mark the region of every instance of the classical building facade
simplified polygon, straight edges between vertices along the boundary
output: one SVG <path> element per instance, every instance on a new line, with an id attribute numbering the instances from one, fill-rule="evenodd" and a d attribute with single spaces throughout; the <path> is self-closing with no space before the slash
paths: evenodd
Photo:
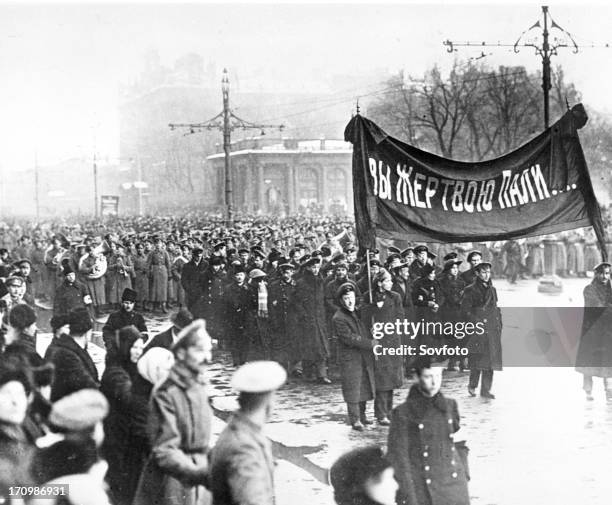
<path id="1" fill-rule="evenodd" d="M 281 139 L 269 139 L 261 137 L 242 140 L 232 144 L 231 160 L 234 188 L 234 205 L 237 211 L 266 214 L 302 212 L 309 208 L 341 213 L 352 212 L 352 181 L 351 172 L 352 146 L 344 141 L 319 139 L 315 140 Z M 223 207 L 225 182 L 224 173 L 224 154 L 220 148 L 218 153 L 207 157 L 207 173 L 215 182 L 218 207 Z"/>

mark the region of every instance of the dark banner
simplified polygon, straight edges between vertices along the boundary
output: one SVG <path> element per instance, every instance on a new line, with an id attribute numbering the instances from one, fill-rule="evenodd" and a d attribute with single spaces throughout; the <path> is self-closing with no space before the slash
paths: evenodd
<path id="1" fill-rule="evenodd" d="M 491 241 L 547 234 L 592 225 L 600 245 L 602 256 L 606 258 L 603 224 L 577 131 L 586 123 L 587 117 L 582 105 L 577 105 L 547 130 L 520 148 L 502 157 L 488 161 L 471 163 L 446 159 L 404 143 L 388 135 L 373 122 L 359 115 L 355 116 L 346 127 L 345 139 L 353 144 L 353 169 L 354 203 L 358 239 L 361 247 L 373 249 L 376 237 L 402 240 L 432 242 L 458 242 Z"/>

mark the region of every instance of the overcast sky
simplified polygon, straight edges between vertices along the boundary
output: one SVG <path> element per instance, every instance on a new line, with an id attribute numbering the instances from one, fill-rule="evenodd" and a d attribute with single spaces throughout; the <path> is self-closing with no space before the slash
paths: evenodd
<path id="1" fill-rule="evenodd" d="M 542 16 L 538 4 L 457 5 L 378 5 L 370 4 L 324 5 L 269 4 L 227 5 L 114 4 L 22 5 L 0 3 L 0 134 L 0 162 L 5 170 L 33 164 L 35 149 L 42 164 L 92 152 L 95 124 L 98 150 L 102 155 L 117 155 L 117 86 L 138 77 L 144 53 L 157 48 L 163 64 L 171 65 L 178 56 L 188 52 L 200 53 L 206 61 L 214 61 L 219 71 L 226 66 L 265 88 L 301 91 L 320 88 L 326 74 L 365 73 L 383 69 L 393 72 L 401 69 L 418 76 L 435 63 L 448 67 L 453 58 L 442 45 L 444 39 L 514 42 L 522 32 Z M 585 49 L 576 55 L 564 48 L 552 63 L 564 65 L 568 79 L 575 82 L 587 106 L 612 112 L 612 49 Z M 579 43 L 612 43 L 612 5 L 552 5 L 550 11 L 555 21 L 573 34 Z M 539 68 L 542 61 L 529 49 L 517 55 L 507 48 L 487 50 L 486 61 L 493 66 L 523 64 L 532 70 Z M 480 49 L 462 49 L 456 56 L 466 58 L 480 54 Z"/>

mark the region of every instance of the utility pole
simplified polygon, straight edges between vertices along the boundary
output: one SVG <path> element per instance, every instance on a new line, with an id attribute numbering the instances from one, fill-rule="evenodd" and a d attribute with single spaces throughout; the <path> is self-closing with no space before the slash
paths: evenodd
<path id="1" fill-rule="evenodd" d="M 97 163 L 95 149 L 94 147 L 93 160 L 93 167 L 94 189 L 94 214 L 97 219 L 99 216 L 98 193 L 98 174 Z"/>
<path id="2" fill-rule="evenodd" d="M 226 221 L 228 226 L 233 226 L 233 177 L 231 167 L 231 132 L 236 129 L 248 130 L 249 129 L 256 129 L 261 130 L 262 135 L 265 135 L 264 129 L 269 128 L 276 128 L 282 131 L 285 125 L 274 125 L 258 124 L 247 121 L 240 118 L 234 114 L 230 107 L 229 91 L 230 89 L 227 69 L 223 69 L 222 86 L 223 110 L 219 114 L 207 121 L 199 123 L 170 123 L 169 126 L 171 130 L 178 128 L 187 128 L 189 131 L 184 135 L 187 135 L 206 130 L 214 130 L 222 131 L 223 135 L 224 163 L 225 195 Z"/>
<path id="3" fill-rule="evenodd" d="M 558 54 L 558 49 L 563 48 L 572 48 L 574 54 L 578 53 L 580 48 L 593 48 L 598 47 L 609 48 L 609 43 L 602 46 L 589 45 L 585 46 L 579 46 L 574 39 L 572 35 L 555 22 L 550 15 L 548 10 L 548 6 L 541 6 L 543 18 L 542 22 L 539 20 L 521 34 L 514 44 L 503 43 L 471 42 L 457 42 L 449 40 L 444 41 L 443 45 L 447 47 L 447 51 L 452 53 L 457 51 L 456 47 L 512 47 L 515 53 L 519 53 L 521 48 L 530 47 L 534 48 L 537 55 L 541 56 L 542 60 L 542 80 L 544 116 L 544 126 L 546 130 L 550 125 L 549 94 L 552 87 L 551 82 L 551 73 L 550 60 L 551 56 Z M 537 28 L 542 28 L 542 43 L 540 44 L 530 40 L 526 40 L 525 35 Z M 549 18 L 551 23 L 550 28 L 558 30 L 568 38 L 554 39 L 554 43 L 550 45 L 549 38 L 550 34 L 549 29 Z"/>
<path id="4" fill-rule="evenodd" d="M 37 151 L 35 151 L 34 167 L 35 187 L 35 198 L 36 218 L 38 222 L 40 219 L 40 212 L 39 189 L 39 175 L 38 158 Z"/>

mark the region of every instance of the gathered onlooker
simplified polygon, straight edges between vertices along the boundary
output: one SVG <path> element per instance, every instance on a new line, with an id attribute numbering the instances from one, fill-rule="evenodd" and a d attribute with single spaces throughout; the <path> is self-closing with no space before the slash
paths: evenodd
<path id="1" fill-rule="evenodd" d="M 148 445 L 142 420 L 147 418 L 148 408 L 148 396 L 134 393 L 135 383 L 144 382 L 137 369 L 137 363 L 142 355 L 144 346 L 144 337 L 135 326 L 128 326 L 119 330 L 117 350 L 113 361 L 108 363 L 101 380 L 101 391 L 109 401 L 110 411 L 104 423 L 105 439 L 103 446 L 103 453 L 109 464 L 107 479 L 114 504 L 124 504 L 129 505 L 132 501 L 145 459 L 148 454 Z M 135 426 L 136 420 L 141 420 L 140 430 Z"/>

